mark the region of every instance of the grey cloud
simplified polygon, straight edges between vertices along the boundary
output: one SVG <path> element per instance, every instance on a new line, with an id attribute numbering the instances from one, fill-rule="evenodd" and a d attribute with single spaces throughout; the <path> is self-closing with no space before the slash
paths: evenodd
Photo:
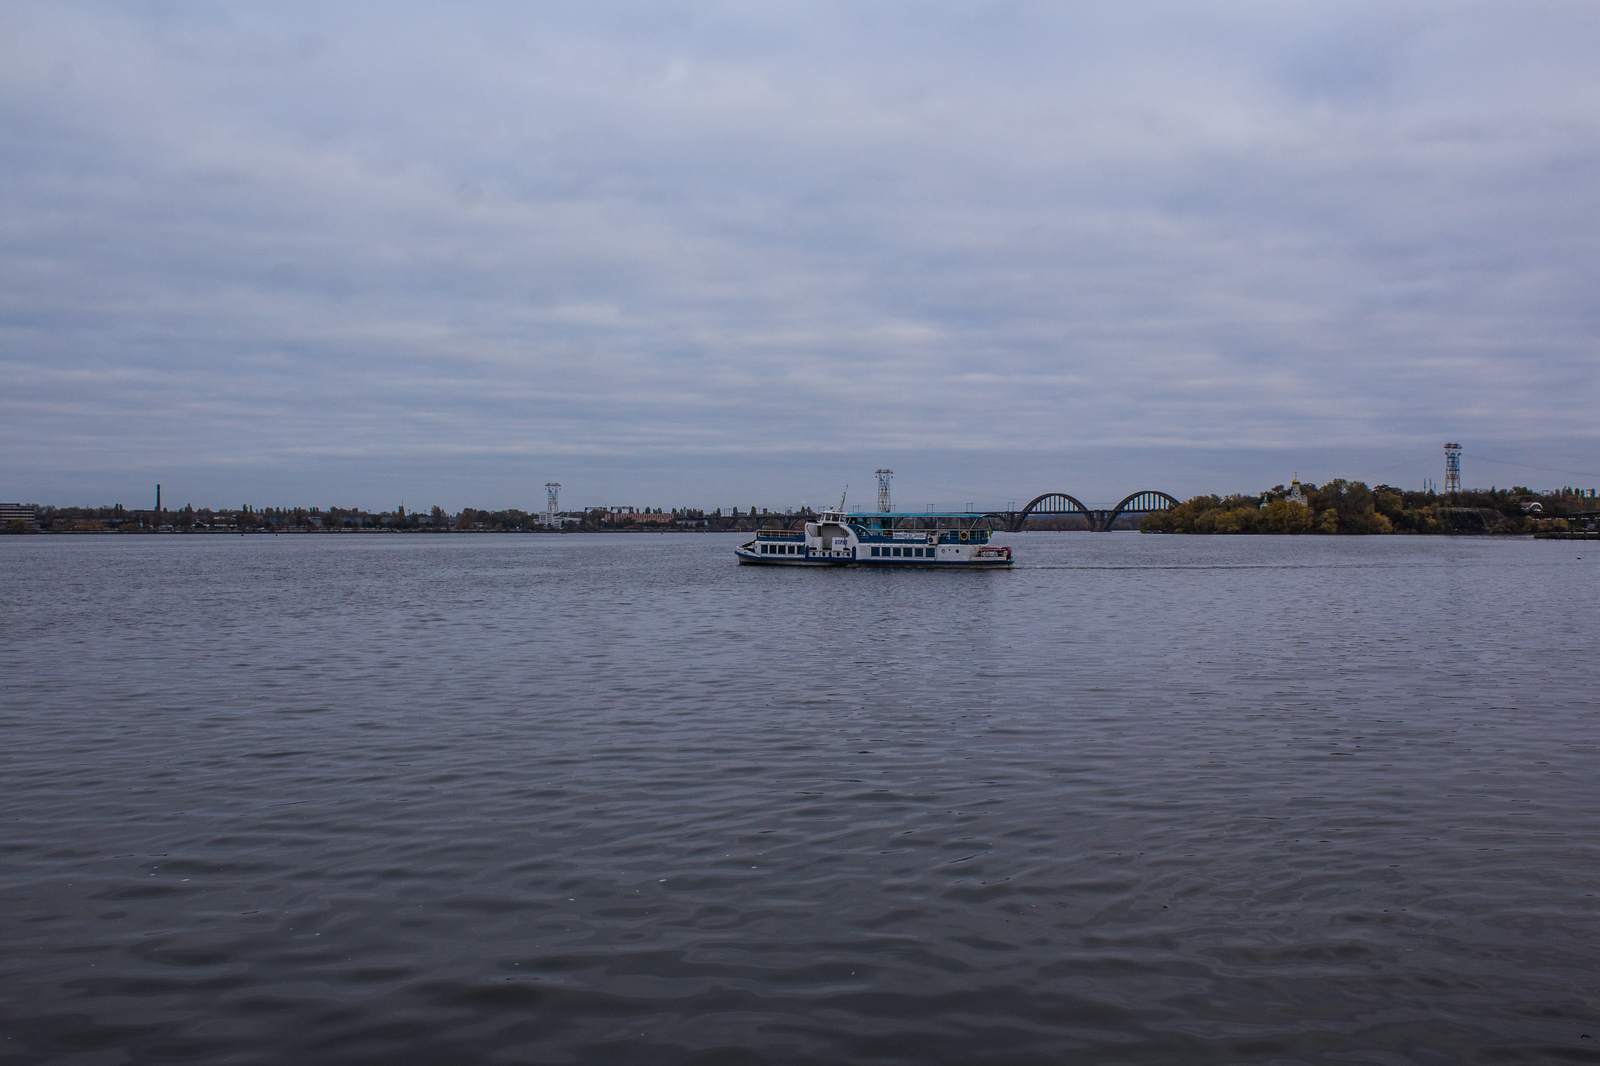
<path id="1" fill-rule="evenodd" d="M 784 504 L 892 460 L 921 495 L 1025 496 L 1046 476 L 1095 497 L 1167 478 L 1175 492 L 1249 487 L 1294 463 L 1357 476 L 1398 463 L 1417 481 L 1450 435 L 1560 466 L 1599 469 L 1596 400 L 1600 81 L 1585 46 L 1598 27 L 1592 4 L 1140 5 L 1136 12 L 1060 5 L 469 6 L 33 5 L 0 11 L 0 447 L 9 456 L 0 495 L 73 501 L 166 474 L 208 499 L 333 488 L 461 503 L 524 504 L 547 476 L 618 501 L 665 490 L 685 502 Z"/>

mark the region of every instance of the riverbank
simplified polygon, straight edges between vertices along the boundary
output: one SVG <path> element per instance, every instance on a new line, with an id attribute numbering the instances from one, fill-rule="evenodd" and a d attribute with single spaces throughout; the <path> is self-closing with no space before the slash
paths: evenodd
<path id="1" fill-rule="evenodd" d="M 1600 501 L 1572 490 L 1540 494 L 1524 487 L 1465 491 L 1448 496 L 1336 479 L 1321 486 L 1296 482 L 1254 495 L 1196 496 L 1168 510 L 1149 515 L 1141 522 L 1141 531 L 1152 533 L 1229 534 L 1465 534 L 1520 535 L 1590 530 L 1600 516 Z"/>

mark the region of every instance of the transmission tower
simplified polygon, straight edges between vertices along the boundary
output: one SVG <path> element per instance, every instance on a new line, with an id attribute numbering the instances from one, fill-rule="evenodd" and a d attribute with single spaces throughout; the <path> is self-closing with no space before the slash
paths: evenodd
<path id="1" fill-rule="evenodd" d="M 886 513 L 892 511 L 890 484 L 894 473 L 891 469 L 881 468 L 874 471 L 878 486 L 877 508 L 880 513 Z"/>
<path id="2" fill-rule="evenodd" d="M 1460 478 L 1462 445 L 1456 442 L 1448 442 L 1444 444 L 1445 460 L 1445 477 L 1444 490 L 1446 494 L 1454 494 L 1459 492 L 1461 488 Z"/>
<path id="3" fill-rule="evenodd" d="M 559 492 L 562 485 L 558 482 L 546 482 L 545 486 L 547 498 L 547 505 L 545 521 L 545 525 L 550 528 L 558 526 Z"/>

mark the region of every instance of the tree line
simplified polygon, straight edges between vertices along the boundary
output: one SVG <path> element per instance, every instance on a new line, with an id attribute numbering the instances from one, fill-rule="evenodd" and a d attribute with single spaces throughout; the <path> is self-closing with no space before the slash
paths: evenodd
<path id="1" fill-rule="evenodd" d="M 354 507 L 257 507 L 246 503 L 236 509 L 183 506 L 159 511 L 128 509 L 119 504 L 106 507 L 74 507 L 36 506 L 34 521 L 14 520 L 0 527 L 0 533 L 61 532 L 305 532 L 324 531 L 467 532 L 519 532 L 546 531 L 546 514 L 537 510 L 464 508 L 452 514 L 437 506 L 422 510 L 370 511 Z M 716 509 L 643 507 L 631 512 L 602 508 L 563 512 L 559 528 L 595 531 L 676 528 L 680 529 L 755 530 L 777 513 L 754 507 Z"/>
<path id="2" fill-rule="evenodd" d="M 1521 485 L 1507 489 L 1467 490 L 1447 496 L 1384 485 L 1370 486 L 1358 480 L 1335 479 L 1323 484 L 1279 485 L 1259 495 L 1205 495 L 1192 498 L 1167 511 L 1150 514 L 1141 521 L 1141 531 L 1155 533 L 1232 534 L 1433 534 L 1470 532 L 1521 533 L 1566 527 L 1559 515 L 1600 508 L 1600 501 L 1571 490 L 1541 494 Z M 1532 504 L 1538 504 L 1545 518 L 1530 513 Z"/>

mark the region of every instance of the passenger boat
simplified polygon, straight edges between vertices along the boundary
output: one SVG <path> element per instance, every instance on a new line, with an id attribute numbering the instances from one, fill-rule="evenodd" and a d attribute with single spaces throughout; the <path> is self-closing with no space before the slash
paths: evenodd
<path id="1" fill-rule="evenodd" d="M 849 512 L 840 509 L 824 511 L 800 530 L 763 529 L 735 550 L 739 563 L 754 565 L 805 566 L 855 566 L 977 568 L 1004 568 L 1013 565 L 1011 548 L 990 544 L 990 529 L 984 514 L 963 512 L 941 513 Z"/>

